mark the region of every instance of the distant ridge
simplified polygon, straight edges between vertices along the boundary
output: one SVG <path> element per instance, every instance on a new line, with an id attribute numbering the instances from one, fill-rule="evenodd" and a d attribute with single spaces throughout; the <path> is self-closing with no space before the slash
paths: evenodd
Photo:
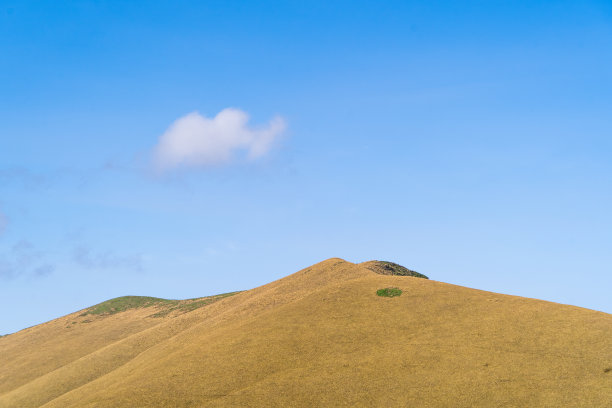
<path id="1" fill-rule="evenodd" d="M 237 293 L 183 301 L 141 297 L 117 298 L 34 327 L 0 338 L 0 408 L 144 407 L 324 407 L 331 406 L 362 407 L 609 407 L 612 400 L 612 315 L 578 307 L 476 290 L 426 279 L 423 275 L 391 262 L 373 261 L 357 264 L 334 257 L 260 287 Z"/>

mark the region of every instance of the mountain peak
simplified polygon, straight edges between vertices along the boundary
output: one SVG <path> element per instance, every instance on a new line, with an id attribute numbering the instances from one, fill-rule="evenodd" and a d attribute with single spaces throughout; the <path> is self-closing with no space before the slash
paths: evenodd
<path id="1" fill-rule="evenodd" d="M 482 291 L 430 280 L 409 278 L 425 276 L 395 263 L 380 261 L 357 263 L 331 258 L 268 284 L 232 295 L 181 301 L 142 297 L 120 297 L 0 339 L 0 406 L 10 408 L 61 408 L 135 406 L 418 406 L 442 407 L 537 406 L 570 406 L 609 407 L 610 395 L 612 320 L 610 314 L 537 300 Z"/>

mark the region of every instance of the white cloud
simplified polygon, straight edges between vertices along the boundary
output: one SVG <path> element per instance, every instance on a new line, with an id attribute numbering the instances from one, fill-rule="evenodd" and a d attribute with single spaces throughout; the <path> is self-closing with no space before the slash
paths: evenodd
<path id="1" fill-rule="evenodd" d="M 248 160 L 255 160 L 267 154 L 274 143 L 282 134 L 286 128 L 286 122 L 280 117 L 274 117 L 266 126 L 255 128 L 249 126 L 249 117 L 246 112 L 233 108 L 227 108 L 218 113 L 214 118 L 208 118 L 195 112 L 186 115 L 176 120 L 161 137 L 154 151 L 154 161 L 158 170 L 165 171 L 180 167 L 203 167 L 222 164 L 230 162 L 238 152 L 243 152 Z"/>

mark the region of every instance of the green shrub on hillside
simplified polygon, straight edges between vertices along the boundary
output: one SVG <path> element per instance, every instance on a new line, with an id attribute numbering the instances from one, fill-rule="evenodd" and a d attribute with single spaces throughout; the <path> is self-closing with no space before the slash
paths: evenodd
<path id="1" fill-rule="evenodd" d="M 394 287 L 388 287 L 390 288 L 386 288 L 377 290 L 376 294 L 379 296 L 386 297 L 394 297 L 399 296 L 402 294 L 402 290 L 398 288 Z"/>

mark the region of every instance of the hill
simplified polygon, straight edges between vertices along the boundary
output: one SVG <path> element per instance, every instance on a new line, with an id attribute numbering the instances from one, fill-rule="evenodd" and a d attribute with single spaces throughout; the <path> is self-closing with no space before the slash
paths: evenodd
<path id="1" fill-rule="evenodd" d="M 612 315 L 582 308 L 476 290 L 425 279 L 421 275 L 395 264 L 374 261 L 358 264 L 332 258 L 274 282 L 245 292 L 184 301 L 131 297 L 115 299 L 32 328 L 0 338 L 0 407 L 133 407 L 310 406 L 529 407 L 609 407 L 612 400 Z M 379 289 L 388 289 L 397 296 L 379 296 Z"/>

